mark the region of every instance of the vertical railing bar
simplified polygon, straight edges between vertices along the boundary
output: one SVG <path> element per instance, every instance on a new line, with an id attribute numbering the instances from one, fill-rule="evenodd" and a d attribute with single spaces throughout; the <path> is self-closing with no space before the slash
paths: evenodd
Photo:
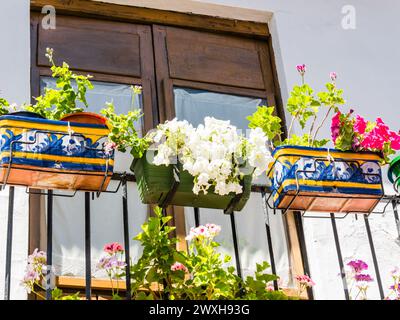
<path id="1" fill-rule="evenodd" d="M 400 239 L 400 221 L 397 206 L 397 200 L 392 200 L 392 203 L 394 215 L 396 226 L 398 234 L 398 239 Z"/>
<path id="2" fill-rule="evenodd" d="M 337 229 L 335 217 L 334 213 L 330 213 L 331 218 L 331 222 L 334 236 L 335 243 L 337 254 L 340 269 L 340 273 L 342 280 L 343 287 L 346 300 L 350 300 L 350 297 L 347 283 L 346 276 L 344 269 L 344 266 L 342 254 Z"/>
<path id="3" fill-rule="evenodd" d="M 235 219 L 234 212 L 230 214 L 231 227 L 234 249 L 236 265 L 237 274 L 241 279 L 242 277 L 242 272 L 241 267 L 239 250 L 237 236 Z"/>
<path id="4" fill-rule="evenodd" d="M 126 175 L 122 176 L 123 206 L 123 220 L 124 240 L 125 252 L 126 274 L 126 299 L 131 301 L 131 286 L 130 263 L 130 248 L 129 225 L 128 211 L 127 188 L 127 182 Z"/>
<path id="5" fill-rule="evenodd" d="M 194 215 L 195 223 L 195 227 L 198 227 L 200 224 L 199 210 L 200 209 L 196 207 L 192 208 L 194 209 Z"/>
<path id="6" fill-rule="evenodd" d="M 91 238 L 90 215 L 90 192 L 85 192 L 85 287 L 86 299 L 89 300 L 91 299 Z"/>
<path id="7" fill-rule="evenodd" d="M 262 191 L 263 206 L 265 225 L 267 237 L 268 247 L 270 259 L 272 273 L 275 275 L 277 274 L 276 272 L 276 268 L 273 249 L 271 232 L 270 228 L 270 224 L 268 208 L 266 202 L 266 195 L 265 191 Z M 276 280 L 273 281 L 274 288 L 275 290 L 279 290 L 278 281 Z M 275 208 L 274 211 L 275 213 Z"/>
<path id="8" fill-rule="evenodd" d="M 165 218 L 168 214 L 167 209 L 164 205 L 164 207 L 162 207 L 162 214 Z M 164 295 L 163 299 L 168 300 L 169 300 L 169 293 L 167 293 L 164 289 L 163 291 L 163 295 Z M 163 286 L 165 289 L 168 285 L 168 284 L 165 278 L 163 280 Z M 161 229 L 164 230 L 164 226 L 163 225 Z"/>
<path id="9" fill-rule="evenodd" d="M 301 212 L 296 211 L 295 213 L 294 211 L 294 218 L 297 232 L 300 249 L 302 258 L 303 266 L 305 274 L 306 274 L 311 277 L 311 274 L 308 259 L 307 249 L 305 239 L 304 231 Z M 313 290 L 312 288 L 307 288 L 307 292 L 309 299 L 313 300 L 314 299 Z"/>
<path id="10" fill-rule="evenodd" d="M 368 238 L 371 251 L 371 253 L 374 265 L 375 272 L 379 290 L 380 295 L 381 299 L 385 299 L 383 287 L 381 279 L 379 267 L 376 254 L 374 245 L 371 231 L 369 222 L 368 217 L 367 215 L 364 215 L 364 219 Z"/>
<path id="11" fill-rule="evenodd" d="M 9 186 L 9 195 L 8 212 L 7 231 L 7 235 L 6 258 L 5 281 L 4 300 L 10 300 L 11 275 L 11 270 L 12 250 L 13 228 L 13 224 L 14 202 L 14 198 L 15 190 L 13 186 Z"/>
<path id="12" fill-rule="evenodd" d="M 267 232 L 267 237 L 269 248 L 270 257 L 271 267 L 272 272 L 275 276 L 277 274 L 275 261 L 273 248 L 271 231 L 269 223 L 267 226 L 266 224 Z M 279 289 L 278 281 L 276 280 L 273 281 L 274 287 L 274 289 L 277 290 Z M 275 212 L 275 209 L 274 210 Z"/>
<path id="13" fill-rule="evenodd" d="M 52 298 L 51 278 L 52 276 L 52 262 L 53 240 L 53 191 L 48 189 L 47 202 L 47 249 L 46 247 L 47 252 L 46 265 L 47 263 L 46 282 L 46 300 L 51 300 Z"/>

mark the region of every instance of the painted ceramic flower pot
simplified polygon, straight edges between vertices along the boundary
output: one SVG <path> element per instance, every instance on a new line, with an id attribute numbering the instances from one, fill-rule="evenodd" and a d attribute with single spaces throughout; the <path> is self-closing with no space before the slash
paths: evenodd
<path id="1" fill-rule="evenodd" d="M 379 154 L 364 152 L 358 153 L 324 149 L 294 146 L 283 146 L 275 149 L 273 155 L 275 160 L 269 171 L 269 176 L 272 180 L 272 195 L 274 207 L 278 209 L 308 211 L 342 213 L 371 213 L 384 194 L 380 162 L 381 158 Z"/>
<path id="2" fill-rule="evenodd" d="M 98 114 L 89 112 L 76 112 L 78 113 L 69 114 L 64 116 L 61 120 L 62 121 L 66 121 L 78 123 L 90 124 L 107 125 L 107 119 L 104 117 Z"/>
<path id="3" fill-rule="evenodd" d="M 167 166 L 157 166 L 148 161 L 145 153 L 142 158 L 134 160 L 130 168 L 134 172 L 141 200 L 144 204 L 156 204 L 161 205 L 166 204 L 171 205 L 204 208 L 222 209 L 229 213 L 242 210 L 250 196 L 251 188 L 252 174 L 245 175 L 242 181 L 243 191 L 241 194 L 231 194 L 223 196 L 214 193 L 211 187 L 207 195 L 201 192 L 197 195 L 193 193 L 193 177 L 186 171 L 181 169 L 179 164 L 175 166 L 175 171 L 173 165 Z"/>
<path id="4" fill-rule="evenodd" d="M 393 183 L 394 187 L 398 193 L 398 191 L 400 186 L 400 156 L 399 156 L 392 160 L 392 161 L 390 164 L 388 172 L 388 175 L 389 181 Z"/>
<path id="5" fill-rule="evenodd" d="M 107 155 L 102 149 L 102 145 L 107 139 L 109 129 L 103 124 L 87 124 L 43 119 L 10 114 L 0 117 L 0 132 L 1 136 L 0 147 L 0 183 L 4 184 L 19 185 L 41 189 L 62 189 L 95 191 L 106 190 L 113 171 L 113 154 Z"/>

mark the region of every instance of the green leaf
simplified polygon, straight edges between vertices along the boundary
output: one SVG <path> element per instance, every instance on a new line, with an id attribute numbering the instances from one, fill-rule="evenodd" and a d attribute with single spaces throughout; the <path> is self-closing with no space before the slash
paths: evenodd
<path id="1" fill-rule="evenodd" d="M 281 130 L 281 119 L 277 116 L 274 115 L 275 107 L 260 106 L 256 109 L 258 110 L 250 116 L 246 117 L 249 122 L 249 128 L 253 129 L 258 127 L 262 129 L 265 134 L 268 138 L 268 139 L 272 141 L 281 135 L 282 131 Z"/>

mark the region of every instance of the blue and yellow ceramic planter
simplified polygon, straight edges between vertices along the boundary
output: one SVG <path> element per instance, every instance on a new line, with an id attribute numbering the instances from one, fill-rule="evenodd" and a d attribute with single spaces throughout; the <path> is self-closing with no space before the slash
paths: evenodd
<path id="1" fill-rule="evenodd" d="M 296 146 L 283 146 L 275 149 L 273 155 L 275 160 L 270 168 L 269 176 L 272 180 L 272 195 L 274 208 L 306 211 L 329 212 L 339 212 L 348 213 L 352 212 L 365 213 L 371 212 L 384 194 L 380 162 L 381 158 L 379 154 L 363 152 L 362 153 L 346 152 L 331 149 L 302 147 Z"/>
<path id="2" fill-rule="evenodd" d="M 113 171 L 113 154 L 105 154 L 102 145 L 107 139 L 109 131 L 106 125 L 77 123 L 73 122 L 57 121 L 17 115 L 6 115 L 0 117 L 0 133 L 1 137 L 0 146 L 0 183 L 43 189 L 62 189 L 96 191 L 106 189 Z"/>

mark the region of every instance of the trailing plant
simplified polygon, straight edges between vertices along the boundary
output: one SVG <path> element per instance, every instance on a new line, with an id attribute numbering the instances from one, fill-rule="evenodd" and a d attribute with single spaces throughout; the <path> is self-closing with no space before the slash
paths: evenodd
<path id="1" fill-rule="evenodd" d="M 35 99 L 37 104 L 25 106 L 24 110 L 37 113 L 48 119 L 54 120 L 58 120 L 67 114 L 79 112 L 83 111 L 83 108 L 78 107 L 77 103 L 81 101 L 86 108 L 89 106 L 86 100 L 86 91 L 94 88 L 90 80 L 91 76 L 89 75 L 85 76 L 76 74 L 71 71 L 69 66 L 65 61 L 61 66 L 57 66 L 54 61 L 53 54 L 54 53 L 53 49 L 47 48 L 46 52 L 46 56 L 51 64 L 52 77 L 56 79 L 56 88 L 44 88 L 44 94 L 36 98 Z M 76 88 L 72 85 L 76 83 Z"/>

